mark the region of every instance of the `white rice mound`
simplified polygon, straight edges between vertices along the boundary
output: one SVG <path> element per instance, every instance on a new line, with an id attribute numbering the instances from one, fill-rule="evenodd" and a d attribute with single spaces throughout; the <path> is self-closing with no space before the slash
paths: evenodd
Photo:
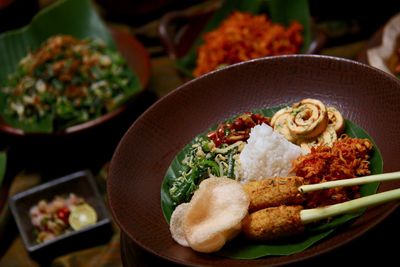
<path id="1" fill-rule="evenodd" d="M 295 145 L 288 141 L 280 134 L 273 131 L 273 128 L 265 124 L 260 124 L 251 129 L 250 136 L 243 150 L 240 155 L 240 163 L 242 175 L 240 181 L 245 182 L 254 180 L 258 180 L 269 177 L 281 177 L 288 176 L 292 167 L 292 161 L 304 153 L 303 151 L 299 146 Z"/>

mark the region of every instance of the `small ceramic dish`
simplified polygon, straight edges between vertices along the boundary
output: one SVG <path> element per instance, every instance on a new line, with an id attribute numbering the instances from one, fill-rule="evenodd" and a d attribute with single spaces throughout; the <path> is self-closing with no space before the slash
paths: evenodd
<path id="1" fill-rule="evenodd" d="M 14 217 L 26 249 L 32 258 L 39 260 L 47 259 L 80 249 L 103 243 L 108 241 L 112 234 L 111 220 L 108 211 L 95 183 L 94 179 L 90 171 L 81 171 L 53 180 L 17 194 L 10 197 L 9 204 L 12 213 Z M 60 235 L 51 240 L 46 241 L 42 243 L 37 242 L 34 234 L 35 228 L 31 222 L 30 211 L 31 207 L 35 205 L 41 200 L 51 201 L 56 196 L 63 195 L 73 193 L 78 196 L 83 198 L 96 212 L 97 216 L 97 222 L 78 230 L 74 230 Z"/>

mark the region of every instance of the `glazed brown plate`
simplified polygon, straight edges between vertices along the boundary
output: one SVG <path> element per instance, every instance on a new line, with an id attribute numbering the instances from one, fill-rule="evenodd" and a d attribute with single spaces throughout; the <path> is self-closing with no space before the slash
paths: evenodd
<path id="1" fill-rule="evenodd" d="M 369 209 L 359 218 L 305 251 L 287 256 L 267 257 L 254 260 L 235 260 L 214 255 L 197 253 L 174 242 L 170 234 L 168 225 L 163 217 L 160 202 L 160 188 L 167 169 L 178 152 L 197 135 L 205 131 L 211 126 L 237 114 L 256 109 L 262 109 L 292 103 L 307 97 L 316 98 L 341 110 L 345 117 L 360 126 L 372 136 L 381 152 L 384 163 L 384 172 L 398 171 L 398 158 L 400 158 L 400 129 L 395 125 L 400 125 L 400 117 L 398 111 L 400 100 L 400 81 L 381 71 L 360 63 L 344 59 L 312 55 L 296 55 L 259 59 L 234 65 L 208 74 L 184 84 L 149 108 L 129 129 L 118 146 L 112 159 L 108 180 L 108 195 L 113 216 L 125 235 L 149 252 L 174 263 L 191 266 L 260 266 L 281 265 L 301 261 L 335 249 L 362 235 L 382 221 L 395 210 L 396 204 L 391 203 Z M 379 191 L 385 191 L 400 186 L 400 182 L 381 184 Z"/>

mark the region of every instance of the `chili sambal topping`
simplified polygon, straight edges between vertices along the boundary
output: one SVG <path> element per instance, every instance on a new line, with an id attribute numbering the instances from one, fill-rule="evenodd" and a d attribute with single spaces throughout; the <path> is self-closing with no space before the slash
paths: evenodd
<path id="1" fill-rule="evenodd" d="M 238 141 L 246 141 L 249 137 L 250 131 L 254 126 L 259 125 L 263 123 L 270 125 L 270 118 L 265 116 L 261 114 L 247 112 L 241 115 L 235 119 L 231 122 L 222 123 L 218 126 L 216 130 L 208 133 L 207 137 L 211 139 L 214 143 L 216 147 L 220 147 L 223 144 L 232 144 Z"/>
<path id="2" fill-rule="evenodd" d="M 312 184 L 336 180 L 365 176 L 370 174 L 370 164 L 369 160 L 373 145 L 371 141 L 367 139 L 352 138 L 344 135 L 334 143 L 332 147 L 326 146 L 322 146 L 312 147 L 309 154 L 301 156 L 293 162 L 293 170 L 297 176 L 304 177 L 304 184 Z M 306 197 L 306 207 L 311 208 L 329 205 L 346 201 L 360 197 L 359 186 L 344 188 L 335 188 L 313 192 L 309 193 Z"/>
<path id="3" fill-rule="evenodd" d="M 30 125 L 38 124 L 49 117 L 53 119 L 55 131 L 87 121 L 100 116 L 116 108 L 126 101 L 130 93 L 133 82 L 133 75 L 120 55 L 109 48 L 101 40 L 86 39 L 82 40 L 66 35 L 56 35 L 48 39 L 37 49 L 21 60 L 15 73 L 11 75 L 2 91 L 6 97 L 6 101 L 3 115 L 13 121 L 23 122 Z"/>

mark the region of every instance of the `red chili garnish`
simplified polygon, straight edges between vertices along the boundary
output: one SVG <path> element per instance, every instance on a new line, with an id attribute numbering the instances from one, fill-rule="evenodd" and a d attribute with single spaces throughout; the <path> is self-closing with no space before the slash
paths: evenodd
<path id="1" fill-rule="evenodd" d="M 56 214 L 58 215 L 56 216 L 66 224 L 68 225 L 68 220 L 70 213 L 70 209 L 69 211 L 68 207 L 64 207 L 60 209 L 59 209 Z"/>
<path id="2" fill-rule="evenodd" d="M 247 112 L 239 116 L 231 123 L 224 123 L 219 125 L 215 131 L 209 132 L 207 136 L 212 140 L 217 148 L 223 144 L 230 144 L 234 143 L 238 141 L 246 141 L 249 137 L 250 130 L 255 126 L 264 123 L 270 126 L 270 118 L 265 116 L 261 114 L 255 114 Z"/>

